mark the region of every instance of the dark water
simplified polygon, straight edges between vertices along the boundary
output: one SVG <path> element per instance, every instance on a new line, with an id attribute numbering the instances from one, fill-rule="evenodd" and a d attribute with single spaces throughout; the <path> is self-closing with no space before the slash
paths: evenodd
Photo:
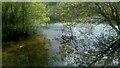
<path id="1" fill-rule="evenodd" d="M 78 53 L 82 53 L 84 51 L 86 53 L 83 48 L 84 45 L 90 45 L 89 48 L 96 50 L 97 50 L 97 47 L 91 46 L 94 45 L 94 42 L 99 42 L 98 37 L 99 39 L 102 35 L 105 39 L 108 39 L 109 36 L 115 36 L 116 34 L 114 30 L 109 26 L 105 24 L 78 24 L 72 26 L 67 24 L 68 23 L 61 24 L 63 23 L 56 23 L 52 24 L 46 24 L 48 25 L 42 24 L 42 26 L 46 26 L 50 28 L 48 29 L 39 28 L 39 30 L 42 30 L 44 35 L 50 40 L 51 45 L 46 45 L 46 48 L 50 49 L 49 50 L 50 61 L 50 65 L 57 66 L 57 65 L 61 66 L 68 65 L 76 65 L 78 64 L 73 62 L 76 62 L 74 58 L 75 57 L 80 58 L 78 59 L 83 58 L 78 55 L 74 53 L 78 51 L 80 52 Z M 73 42 L 69 45 L 71 46 L 67 46 L 70 44 L 66 44 L 62 43 L 61 45 L 61 37 L 64 36 L 69 36 L 72 35 L 76 38 L 75 39 L 74 38 L 75 42 Z M 63 52 L 62 47 L 65 46 L 67 47 L 65 48 L 72 49 L 75 51 L 70 54 L 66 54 L 69 56 L 65 57 L 67 56 L 63 56 L 66 51 L 64 51 Z M 75 48 L 77 47 L 78 49 L 76 50 Z M 65 60 L 62 60 L 63 59 Z"/>

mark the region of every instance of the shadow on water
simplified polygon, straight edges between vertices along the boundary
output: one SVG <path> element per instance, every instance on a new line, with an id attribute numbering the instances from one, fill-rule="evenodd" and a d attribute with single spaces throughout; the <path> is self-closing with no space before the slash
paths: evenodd
<path id="1" fill-rule="evenodd" d="M 41 36 L 37 37 L 32 37 L 28 38 L 15 42 L 14 41 L 3 43 L 3 49 L 1 50 L 3 50 L 2 53 L 3 58 L 2 59 L 2 63 L 3 67 L 6 66 L 44 66 L 48 65 L 48 60 L 49 62 L 48 57 L 48 51 L 45 47 L 45 44 L 46 46 L 48 40 L 44 36 Z M 5 48 L 4 46 L 10 46 Z"/>

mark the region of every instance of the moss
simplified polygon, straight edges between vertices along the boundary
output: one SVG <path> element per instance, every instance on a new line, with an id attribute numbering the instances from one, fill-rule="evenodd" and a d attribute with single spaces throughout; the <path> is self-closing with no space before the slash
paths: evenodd
<path id="1" fill-rule="evenodd" d="M 3 64 L 1 65 L 6 66 L 44 66 L 48 65 L 48 49 L 47 49 L 44 47 L 46 44 L 48 40 L 44 37 L 39 37 L 35 38 L 37 37 L 33 37 L 31 38 L 27 38 L 27 39 L 15 42 L 8 42 L 5 44 L 3 44 L 3 51 L 2 56 L 3 56 L 2 60 L 3 58 L 2 62 Z M 8 46 L 9 47 L 4 47 L 4 46 Z"/>

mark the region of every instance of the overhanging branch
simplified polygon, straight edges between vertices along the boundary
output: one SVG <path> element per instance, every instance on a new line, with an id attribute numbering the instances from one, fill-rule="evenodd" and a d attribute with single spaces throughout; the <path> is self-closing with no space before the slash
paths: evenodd
<path id="1" fill-rule="evenodd" d="M 119 30 L 114 26 L 116 25 L 113 25 L 112 21 L 111 23 L 111 18 L 106 14 L 108 14 L 104 8 L 105 7 L 101 6 L 97 3 L 94 4 L 98 7 L 99 12 L 98 10 L 98 14 L 99 13 L 107 20 L 109 25 L 119 34 Z"/>

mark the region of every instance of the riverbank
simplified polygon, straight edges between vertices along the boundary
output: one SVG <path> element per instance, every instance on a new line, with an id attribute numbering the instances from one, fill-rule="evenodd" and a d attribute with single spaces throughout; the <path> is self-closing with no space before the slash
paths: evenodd
<path id="1" fill-rule="evenodd" d="M 48 65 L 48 49 L 45 48 L 45 46 L 47 43 L 48 42 L 47 38 L 44 37 L 44 36 L 41 36 L 37 37 L 32 37 L 28 38 L 15 42 L 16 41 L 5 42 L 3 43 L 2 56 L 3 56 L 2 61 L 2 65 L 5 66 L 44 66 Z"/>

